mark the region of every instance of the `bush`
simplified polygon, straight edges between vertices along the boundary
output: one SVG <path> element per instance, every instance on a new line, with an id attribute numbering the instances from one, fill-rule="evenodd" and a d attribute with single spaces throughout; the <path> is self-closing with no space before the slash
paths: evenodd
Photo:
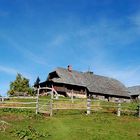
<path id="1" fill-rule="evenodd" d="M 42 137 L 47 138 L 48 136 L 52 136 L 47 133 L 49 132 L 40 132 L 36 130 L 36 129 L 31 126 L 29 126 L 25 129 L 16 130 L 18 129 L 16 129 L 10 133 L 14 134 L 14 136 L 16 136 L 21 139 L 24 140 L 34 140 L 38 139 Z"/>

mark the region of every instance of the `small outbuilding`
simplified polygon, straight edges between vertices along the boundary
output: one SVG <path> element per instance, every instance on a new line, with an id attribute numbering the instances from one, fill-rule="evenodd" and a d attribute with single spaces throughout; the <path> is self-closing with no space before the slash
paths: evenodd
<path id="1" fill-rule="evenodd" d="M 128 87 L 129 95 L 130 95 L 132 100 L 140 100 L 140 85 L 136 86 Z"/>

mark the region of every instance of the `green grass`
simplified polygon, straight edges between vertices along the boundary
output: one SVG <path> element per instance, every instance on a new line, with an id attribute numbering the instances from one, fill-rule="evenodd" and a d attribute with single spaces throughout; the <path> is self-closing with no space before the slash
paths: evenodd
<path id="1" fill-rule="evenodd" d="M 107 105 L 117 106 L 117 104 L 115 103 L 100 101 L 92 101 L 91 105 L 97 105 L 102 106 L 97 109 L 97 107 L 92 114 L 88 116 L 85 114 L 86 110 L 86 99 L 80 100 L 74 100 L 74 104 L 78 105 L 85 108 L 85 110 L 80 111 L 76 110 L 55 110 L 53 113 L 53 117 L 49 117 L 46 115 L 38 114 L 40 115 L 35 115 L 35 109 L 31 110 L 21 109 L 0 109 L 0 121 L 8 122 L 8 124 L 5 124 L 5 132 L 0 122 L 0 140 L 21 140 L 19 139 L 28 140 L 56 140 L 100 140 L 140 140 L 140 119 L 134 114 L 129 114 L 121 113 L 124 114 L 120 117 L 117 117 L 116 112 L 117 108 L 105 107 L 101 105 Z M 64 101 L 62 97 L 61 101 L 54 100 L 53 103 L 62 108 L 66 107 L 67 108 L 66 104 L 72 104 L 70 100 Z M 123 109 L 136 110 L 138 103 L 123 103 L 122 105 Z M 12 99 L 8 102 L 31 102 L 36 101 L 33 99 Z M 50 99 L 50 97 L 39 97 L 39 104 L 45 104 L 50 101 L 45 99 Z M 47 108 L 44 106 L 44 110 Z M 31 106 L 33 105 L 28 105 Z"/>
<path id="2" fill-rule="evenodd" d="M 1 109 L 0 112 L 0 119 L 9 123 L 10 124 L 6 126 L 5 132 L 0 131 L 0 140 L 20 140 L 20 137 L 24 139 L 28 139 L 29 140 L 29 138 L 33 140 L 35 139 L 40 140 L 139 140 L 140 138 L 140 121 L 137 117 L 131 116 L 124 116 L 118 117 L 114 114 L 110 113 L 92 113 L 91 115 L 87 116 L 84 111 L 73 110 L 65 111 L 55 111 L 53 117 L 50 117 L 39 114 L 40 115 L 35 115 L 33 111 L 27 110 L 29 111 L 23 110 L 9 109 L 3 110 L 5 109 Z"/>

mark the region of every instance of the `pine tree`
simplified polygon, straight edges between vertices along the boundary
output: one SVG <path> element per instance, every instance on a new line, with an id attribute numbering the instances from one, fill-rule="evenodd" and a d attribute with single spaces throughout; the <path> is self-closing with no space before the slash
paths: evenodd
<path id="1" fill-rule="evenodd" d="M 39 86 L 40 78 L 38 76 L 35 83 L 34 82 L 34 87 L 39 88 Z"/>

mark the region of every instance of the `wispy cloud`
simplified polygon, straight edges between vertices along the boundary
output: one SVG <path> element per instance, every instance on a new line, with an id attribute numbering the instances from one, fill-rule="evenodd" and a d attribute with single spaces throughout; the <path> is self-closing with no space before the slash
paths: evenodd
<path id="1" fill-rule="evenodd" d="M 132 14 L 128 17 L 131 22 L 133 25 L 133 26 L 138 27 L 140 27 L 140 11 L 137 12 Z"/>
<path id="2" fill-rule="evenodd" d="M 16 75 L 18 72 L 18 70 L 13 68 L 7 67 L 0 65 L 0 71 L 10 75 Z"/>
<path id="3" fill-rule="evenodd" d="M 139 76 L 140 66 L 136 67 L 135 69 L 135 67 L 127 68 L 119 70 L 120 69 L 112 69 L 104 71 L 105 74 L 109 76 L 117 79 L 121 81 L 127 86 L 129 86 L 140 85 L 140 80 Z"/>
<path id="4" fill-rule="evenodd" d="M 0 65 L 0 72 L 10 75 L 11 75 L 15 76 L 18 72 L 19 73 L 26 77 L 30 79 L 33 79 L 32 75 L 22 70 L 21 70 L 14 68 L 6 66 Z"/>
<path id="5" fill-rule="evenodd" d="M 23 45 L 24 44 L 19 44 L 18 42 L 6 35 L 2 34 L 1 36 L 12 45 L 9 47 L 12 47 L 26 58 L 27 58 L 32 61 L 39 64 L 44 65 L 46 65 L 47 61 L 46 63 L 46 60 L 37 54 L 33 53 L 33 47 L 31 52 L 30 50 L 25 48 Z M 40 55 L 40 52 L 39 53 Z"/>
<path id="6" fill-rule="evenodd" d="M 87 66 L 87 64 L 92 72 L 93 71 L 95 74 L 107 76 L 110 77 L 117 79 L 123 83 L 128 87 L 129 86 L 140 85 L 140 75 L 139 77 L 140 66 L 138 65 L 127 65 L 127 64 L 123 67 L 118 65 L 114 63 L 115 64 L 109 63 L 105 63 L 106 59 L 105 61 L 106 58 L 104 58 L 104 62 L 102 58 L 102 61 L 98 61 L 98 59 L 96 63 L 96 59 L 94 60 L 89 60 L 85 61 L 83 65 L 85 66 L 85 65 Z M 85 67 L 84 71 L 85 71 L 89 70 L 85 68 L 89 68 L 88 67 Z"/>
<path id="7" fill-rule="evenodd" d="M 31 48 L 27 49 L 23 44 L 20 44 L 16 41 L 12 39 L 5 35 L 5 39 L 9 42 L 13 48 L 20 52 L 23 56 L 36 63 L 47 66 L 49 65 L 46 61 L 47 57 L 49 59 L 48 61 L 53 63 L 50 67 L 55 67 L 60 64 L 64 64 L 62 61 L 66 62 L 67 61 L 73 62 L 77 67 L 83 70 L 90 66 L 91 70 L 95 71 L 100 74 L 116 78 L 123 82 L 127 85 L 131 85 L 140 82 L 138 77 L 139 73 L 139 66 L 135 63 L 131 65 L 126 63 L 132 57 L 122 57 L 125 56 L 125 52 L 129 50 L 131 51 L 133 44 L 139 40 L 139 36 L 140 30 L 137 30 L 140 25 L 140 14 L 136 14 L 132 15 L 126 20 L 121 21 L 117 19 L 115 21 L 105 18 L 101 18 L 92 22 L 87 26 L 83 26 L 79 23 L 74 22 L 77 26 L 79 24 L 78 29 L 72 29 L 65 32 L 56 32 L 56 34 L 52 35 L 52 39 L 46 39 L 46 41 L 41 48 L 41 53 L 37 54 Z M 122 58 L 123 63 L 124 64 L 120 63 Z M 46 55 L 46 59 L 42 57 Z M 46 50 L 44 53 L 42 50 Z M 65 57 L 68 60 L 64 60 Z M 121 53 L 121 58 L 119 57 Z M 119 61 L 119 64 L 116 62 Z"/>
<path id="8" fill-rule="evenodd" d="M 19 70 L 15 68 L 5 66 L 1 65 L 0 66 L 0 72 L 3 78 L 1 80 L 1 84 L 0 82 L 1 87 L 0 92 L 1 95 L 6 96 L 6 94 L 9 88 L 10 81 L 7 81 L 7 76 L 8 78 L 11 77 L 10 79 L 13 79 L 11 80 L 15 79 L 15 77 L 17 74 L 18 73 L 22 74 L 23 76 L 31 80 L 29 81 L 32 83 L 33 83 L 33 79 L 34 79 L 32 75 L 22 70 Z"/>
<path id="9" fill-rule="evenodd" d="M 127 23 L 123 23 L 118 21 L 117 24 L 113 21 L 108 19 L 99 19 L 101 20 L 95 22 L 90 26 L 81 28 L 81 30 L 75 32 L 74 35 L 80 40 L 80 44 L 81 48 L 85 50 L 83 54 L 87 54 L 85 58 L 81 57 L 80 58 L 81 65 L 85 66 L 82 69 L 90 67 L 91 70 L 98 74 L 116 78 L 117 79 L 121 81 L 127 86 L 131 86 L 136 84 L 140 84 L 140 79 L 139 75 L 140 67 L 135 62 L 132 64 L 127 64 L 129 58 L 132 62 L 132 57 L 125 57 L 126 51 L 130 50 L 136 46 L 133 46 L 133 43 L 137 42 L 139 39 L 139 30 L 137 31 L 135 27 L 136 27 L 136 25 L 132 25 L 127 27 Z M 140 15 L 138 15 L 133 22 L 134 22 L 135 21 L 140 27 Z M 132 22 L 130 19 L 127 19 L 131 21 L 128 22 Z M 122 63 L 121 65 L 121 61 L 122 59 Z M 117 61 L 118 59 L 119 63 Z M 126 25 L 125 27 L 123 26 Z"/>
<path id="10" fill-rule="evenodd" d="M 116 21 L 113 21 L 109 19 L 104 19 L 104 18 L 95 22 L 88 27 L 82 29 L 75 34 L 81 38 L 86 38 L 84 39 L 87 43 L 90 39 L 91 40 L 93 41 L 90 43 L 94 42 L 99 44 L 104 47 L 104 46 L 109 47 L 110 45 L 114 45 L 114 47 L 118 48 L 123 45 L 123 46 L 128 45 L 136 40 L 138 36 L 138 34 L 136 34 L 134 26 L 128 27 L 127 29 L 127 23 L 124 23 L 117 21 L 117 24 L 115 23 Z M 126 26 L 124 29 L 124 24 L 126 24 Z M 88 45 L 92 46 L 94 45 L 90 44 Z M 96 47 L 98 46 L 93 46 Z"/>
<path id="11" fill-rule="evenodd" d="M 53 39 L 46 45 L 49 47 L 58 47 L 62 45 L 67 39 L 67 35 L 66 34 L 64 35 L 60 34 L 62 35 L 57 35 L 53 37 Z"/>

